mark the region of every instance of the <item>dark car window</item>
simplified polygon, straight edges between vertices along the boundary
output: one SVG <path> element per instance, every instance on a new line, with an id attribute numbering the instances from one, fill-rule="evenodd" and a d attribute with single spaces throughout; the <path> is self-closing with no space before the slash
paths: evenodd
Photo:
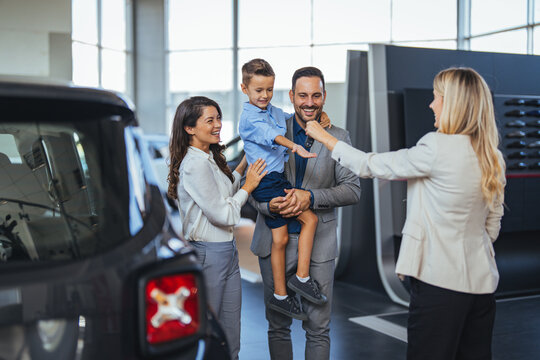
<path id="1" fill-rule="evenodd" d="M 123 124 L 109 119 L 97 119 L 74 122 L 49 123 L 43 122 L 13 122 L 0 124 L 0 262 L 49 261 L 58 261 L 84 258 L 103 251 L 127 239 L 130 233 L 129 210 L 129 185 Z"/>

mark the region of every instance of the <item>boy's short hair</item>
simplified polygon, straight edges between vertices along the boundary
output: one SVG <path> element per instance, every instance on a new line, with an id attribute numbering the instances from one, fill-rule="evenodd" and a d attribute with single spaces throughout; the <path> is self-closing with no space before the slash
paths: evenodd
<path id="1" fill-rule="evenodd" d="M 245 63 L 242 67 L 242 81 L 244 85 L 248 85 L 249 82 L 254 75 L 270 76 L 275 77 L 275 74 L 270 64 L 263 59 L 257 58 Z"/>
<path id="2" fill-rule="evenodd" d="M 297 80 L 302 77 L 317 77 L 321 79 L 323 91 L 325 91 L 325 82 L 323 74 L 321 70 L 317 68 L 312 66 L 307 66 L 309 67 L 304 67 L 299 69 L 294 72 L 292 79 L 292 90 L 294 93 L 295 89 Z"/>

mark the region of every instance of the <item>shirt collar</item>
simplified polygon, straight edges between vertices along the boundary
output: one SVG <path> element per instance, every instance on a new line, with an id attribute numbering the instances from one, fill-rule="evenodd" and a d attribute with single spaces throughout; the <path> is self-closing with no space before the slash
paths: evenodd
<path id="1" fill-rule="evenodd" d="M 211 151 L 209 152 L 211 153 L 206 153 L 206 152 L 193 146 L 189 146 L 188 151 L 189 154 L 194 156 L 206 159 L 213 160 L 213 155 Z"/>
<path id="2" fill-rule="evenodd" d="M 298 123 L 295 116 L 297 115 L 293 115 L 293 120 L 292 118 L 293 124 L 293 132 L 294 134 L 298 134 L 302 132 L 303 131 L 305 131 Z"/>
<path id="3" fill-rule="evenodd" d="M 243 107 L 244 110 L 255 112 L 267 112 L 265 111 L 271 112 L 273 107 L 271 103 L 268 104 L 266 110 L 261 109 L 258 107 L 248 102 L 244 102 Z"/>

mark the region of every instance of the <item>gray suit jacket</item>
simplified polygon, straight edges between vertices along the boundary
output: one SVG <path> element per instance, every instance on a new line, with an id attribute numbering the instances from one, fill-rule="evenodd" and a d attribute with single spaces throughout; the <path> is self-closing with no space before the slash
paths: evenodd
<path id="1" fill-rule="evenodd" d="M 317 157 L 308 160 L 302 185 L 295 184 L 295 156 L 289 151 L 289 160 L 285 165 L 285 176 L 293 186 L 311 190 L 314 197 L 313 211 L 318 215 L 319 220 L 314 240 L 311 260 L 317 262 L 323 262 L 335 259 L 337 255 L 337 216 L 335 208 L 356 203 L 360 198 L 360 179 L 350 171 L 332 159 L 331 154 L 320 142 L 314 141 L 311 152 L 317 153 Z M 267 203 L 259 203 L 250 197 L 250 202 L 259 210 L 251 247 L 252 252 L 259 257 L 267 257 L 271 253 L 272 237 L 271 231 L 264 222 L 264 215 L 271 216 L 268 210 Z M 350 144 L 350 138 L 347 131 L 336 126 L 333 126 L 327 131 L 339 140 Z M 287 120 L 287 130 L 286 137 L 293 140 L 293 126 L 294 116 Z"/>

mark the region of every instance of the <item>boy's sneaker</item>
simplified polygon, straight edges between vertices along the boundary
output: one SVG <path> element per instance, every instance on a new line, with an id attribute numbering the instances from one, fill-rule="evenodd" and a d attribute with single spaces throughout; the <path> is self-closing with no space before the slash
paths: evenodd
<path id="1" fill-rule="evenodd" d="M 283 300 L 279 300 L 272 295 L 268 303 L 268 307 L 276 311 L 293 318 L 300 320 L 307 320 L 307 314 L 303 310 L 300 302 L 296 296 L 289 296 Z"/>
<path id="2" fill-rule="evenodd" d="M 299 280 L 295 274 L 288 280 L 287 286 L 303 297 L 307 300 L 318 305 L 325 304 L 327 300 L 326 296 L 321 293 L 319 284 L 317 281 L 310 277 L 310 279 L 304 283 Z"/>

